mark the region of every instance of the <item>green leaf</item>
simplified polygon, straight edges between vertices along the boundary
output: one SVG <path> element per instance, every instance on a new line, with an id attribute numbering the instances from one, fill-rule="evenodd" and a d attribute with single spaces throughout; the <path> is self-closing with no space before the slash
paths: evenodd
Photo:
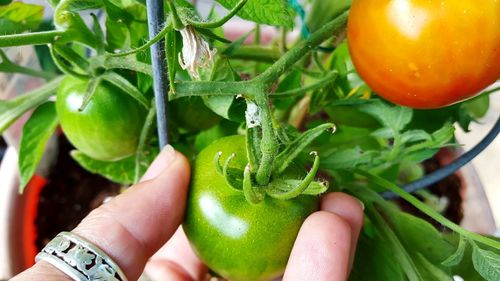
<path id="1" fill-rule="evenodd" d="M 80 11 L 99 8 L 103 5 L 103 1 L 101 0 L 80 0 L 76 1 L 70 1 L 69 4 L 69 11 L 77 12 Z"/>
<path id="2" fill-rule="evenodd" d="M 398 235 L 398 236 L 405 246 L 412 253 L 418 252 L 431 262 L 437 264 L 441 263 L 441 262 L 452 254 L 454 249 L 452 245 L 446 241 L 442 235 L 429 223 L 419 218 L 409 214 L 401 212 L 396 212 L 393 210 L 387 210 L 386 215 L 392 217 L 393 227 Z"/>
<path id="3" fill-rule="evenodd" d="M 354 263 L 349 281 L 363 281 L 372 280 L 380 281 L 384 280 L 397 281 L 406 281 L 406 279 L 401 268 L 400 263 L 395 256 L 392 249 L 385 240 L 381 238 L 379 234 L 375 232 L 374 235 L 370 235 L 367 230 L 374 226 L 367 220 L 358 241 Z"/>
<path id="4" fill-rule="evenodd" d="M 21 194 L 35 172 L 36 168 L 42 157 L 45 150 L 46 144 L 50 137 L 54 132 L 58 123 L 58 119 L 54 103 L 52 102 L 48 102 L 38 107 L 24 126 L 23 129 L 19 152 L 19 165 L 21 182 L 20 183 L 20 192 Z"/>
<path id="5" fill-rule="evenodd" d="M 460 236 L 460 239 L 458 247 L 455 253 L 454 253 L 445 260 L 442 263 L 442 265 L 449 267 L 455 266 L 459 264 L 462 260 L 467 246 L 466 242 L 466 238 L 464 236 Z"/>
<path id="6" fill-rule="evenodd" d="M 168 68 L 168 73 L 169 81 L 175 81 L 177 71 L 180 67 L 179 62 L 179 54 L 182 50 L 182 38 L 179 32 L 174 29 L 172 25 L 167 26 L 168 30 L 165 38 L 166 50 L 166 57 Z M 170 89 L 171 92 L 175 93 L 175 83 L 170 83 L 171 88 Z"/>
<path id="7" fill-rule="evenodd" d="M 100 76 L 102 79 L 107 81 L 114 85 L 133 98 L 137 101 L 147 109 L 149 108 L 149 103 L 144 94 L 139 91 L 134 85 L 120 75 L 112 71 L 109 71 Z"/>
<path id="8" fill-rule="evenodd" d="M 242 122 L 244 119 L 244 113 L 246 109 L 246 104 L 244 100 L 233 96 L 204 96 L 203 99 L 206 105 L 217 114 L 226 119 L 237 122 Z M 220 57 L 215 63 L 210 75 L 210 81 L 239 81 L 239 76 L 234 71 L 230 64 L 228 58 Z"/>
<path id="9" fill-rule="evenodd" d="M 135 174 L 136 156 L 131 156 L 118 161 L 111 161 L 113 162 L 96 160 L 91 158 L 80 151 L 75 150 L 71 152 L 72 158 L 80 164 L 80 166 L 93 173 L 99 174 L 112 181 L 122 184 L 131 184 L 134 182 Z"/>
<path id="10" fill-rule="evenodd" d="M 29 92 L 23 95 L 10 100 L 0 100 L 0 134 L 6 129 L 16 120 L 29 110 L 38 106 L 43 103 L 53 95 L 56 91 L 64 76 L 60 76 L 47 83 L 39 88 Z"/>
<path id="11" fill-rule="evenodd" d="M 0 6 L 0 27 L 1 25 L 0 35 L 12 34 L 21 33 L 30 30 L 36 29 L 42 21 L 43 17 L 44 7 L 40 5 L 27 4 L 20 2 L 14 2 L 7 6 Z"/>
<path id="12" fill-rule="evenodd" d="M 257 23 L 279 26 L 284 26 L 289 28 L 293 27 L 293 19 L 291 11 L 286 0 L 248 0 L 244 7 L 236 14 L 242 18 L 253 21 Z M 230 10 L 238 4 L 239 0 L 217 0 L 221 5 Z"/>
<path id="13" fill-rule="evenodd" d="M 421 254 L 420 253 L 416 253 L 415 258 L 415 262 L 416 264 L 419 268 L 424 280 L 443 281 L 452 281 L 454 280 L 452 276 L 451 276 L 442 269 L 438 267 L 427 259 Z"/>
<path id="14" fill-rule="evenodd" d="M 473 246 L 472 260 L 475 268 L 480 275 L 484 278 L 489 281 L 496 281 L 500 280 L 500 255 L 497 254 L 491 251 L 480 249 L 475 243 L 471 242 Z"/>
<path id="15" fill-rule="evenodd" d="M 333 70 L 337 70 L 339 74 L 336 82 L 341 92 L 341 96 L 347 96 L 352 90 L 357 88 L 364 84 L 363 80 L 360 77 L 356 71 L 352 62 L 349 51 L 347 41 L 334 48 L 336 49 L 332 54 L 329 64 L 328 69 Z M 322 1 L 316 1 L 314 2 L 322 2 Z M 323 1 L 324 3 L 329 1 Z"/>
<path id="16" fill-rule="evenodd" d="M 370 151 L 366 152 L 358 147 L 336 151 L 322 158 L 321 167 L 328 170 L 348 169 L 357 167 L 361 165 L 371 163 L 372 160 L 377 153 L 374 151 Z"/>
<path id="17" fill-rule="evenodd" d="M 379 100 L 374 100 L 361 106 L 361 111 L 369 114 L 379 121 L 383 126 L 391 128 L 395 134 L 396 133 L 401 132 L 406 126 L 411 121 L 413 113 L 411 109 L 407 107 L 397 106 L 393 106 Z"/>
<path id="18" fill-rule="evenodd" d="M 384 238 L 388 247 L 393 251 L 394 255 L 398 261 L 406 275 L 409 281 L 424 281 L 413 260 L 410 253 L 407 250 L 398 236 L 394 232 L 384 219 L 382 215 L 377 211 L 373 205 L 368 204 L 366 209 L 366 213 L 373 223 L 376 228 Z"/>
<path id="19" fill-rule="evenodd" d="M 471 99 L 466 101 L 461 104 L 461 108 L 468 112 L 470 116 L 474 119 L 478 119 L 484 117 L 488 111 L 490 103 L 490 96 L 487 94 L 483 94 Z"/>

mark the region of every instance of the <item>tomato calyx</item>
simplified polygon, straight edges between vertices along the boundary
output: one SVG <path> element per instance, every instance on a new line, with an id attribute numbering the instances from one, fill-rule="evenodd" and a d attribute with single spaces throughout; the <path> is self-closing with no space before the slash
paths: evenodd
<path id="1" fill-rule="evenodd" d="M 255 174 L 252 173 L 252 168 L 250 163 L 247 164 L 244 170 L 239 169 L 231 166 L 231 162 L 236 156 L 235 152 L 231 154 L 221 163 L 222 152 L 217 152 L 214 157 L 214 161 L 215 169 L 219 175 L 223 177 L 227 185 L 234 189 L 243 193 L 247 201 L 251 204 L 257 204 L 263 201 L 266 195 L 279 200 L 289 200 L 297 197 L 301 195 L 318 195 L 325 192 L 328 188 L 328 182 L 324 181 L 314 181 L 319 169 L 320 158 L 315 150 L 310 153 L 314 158 L 312 167 L 303 179 L 291 178 L 286 172 L 287 168 L 298 155 L 300 151 L 288 149 L 291 145 L 295 146 L 295 141 L 292 141 L 288 147 L 283 152 L 287 155 L 291 155 L 290 160 L 283 170 L 275 169 L 276 172 L 272 175 L 271 179 L 267 185 L 260 185 L 256 183 Z M 324 126 L 318 126 L 321 128 L 315 128 L 306 132 L 296 139 L 304 141 L 304 136 L 306 136 L 307 144 L 320 135 L 316 132 L 323 132 Z"/>

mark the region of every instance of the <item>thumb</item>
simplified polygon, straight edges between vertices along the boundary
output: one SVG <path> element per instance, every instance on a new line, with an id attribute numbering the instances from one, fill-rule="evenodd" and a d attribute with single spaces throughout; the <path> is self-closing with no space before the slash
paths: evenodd
<path id="1" fill-rule="evenodd" d="M 166 146 L 148 170 L 140 183 L 130 188 L 125 192 L 91 212 L 73 231 L 73 232 L 92 243 L 108 255 L 118 264 L 130 280 L 137 280 L 142 272 L 147 261 L 173 234 L 180 224 L 183 218 L 186 198 L 190 175 L 189 163 L 183 155 L 175 151 L 171 146 Z M 36 267 L 18 280 L 42 280 L 43 272 L 37 272 Z M 43 264 L 37 268 L 47 268 L 47 264 Z M 48 272 L 49 276 L 54 272 Z M 34 278 L 30 279 L 30 273 Z"/>

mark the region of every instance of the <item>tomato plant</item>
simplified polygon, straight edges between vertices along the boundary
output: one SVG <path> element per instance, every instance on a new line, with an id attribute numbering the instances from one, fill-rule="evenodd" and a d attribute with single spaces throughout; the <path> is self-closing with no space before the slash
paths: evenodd
<path id="1" fill-rule="evenodd" d="M 318 197 L 303 195 L 291 200 L 281 200 L 268 197 L 261 203 L 253 205 L 246 201 L 241 191 L 235 190 L 227 184 L 223 176 L 217 174 L 213 159 L 218 152 L 228 156 L 235 152 L 236 156 L 232 161 L 233 167 L 243 169 L 248 162 L 245 147 L 245 138 L 241 136 L 233 136 L 219 139 L 206 148 L 198 155 L 194 164 L 194 172 L 188 198 L 188 207 L 183 227 L 194 249 L 200 258 L 213 270 L 222 276 L 231 280 L 272 280 L 283 273 L 296 236 L 303 221 L 307 216 L 318 208 Z"/>
<path id="2" fill-rule="evenodd" d="M 61 126 L 67 137 L 76 148 L 89 156 L 98 160 L 117 160 L 136 153 L 140 133 L 146 116 L 146 110 L 136 101 L 120 90 L 104 82 L 98 85 L 92 100 L 81 112 L 80 110 L 90 81 L 68 77 L 62 81 L 57 93 L 56 106 Z"/>
<path id="3" fill-rule="evenodd" d="M 360 199 L 365 205 L 366 227 L 362 232 L 350 280 L 450 280 L 457 274 L 468 280 L 498 281 L 499 242 L 463 229 L 427 205 L 401 188 L 424 175 L 423 161 L 432 157 L 443 147 L 457 146 L 454 136 L 455 123 L 467 131 L 469 123 L 481 117 L 488 111 L 489 96 L 499 89 L 492 87 L 476 98 L 464 102 L 499 77 L 500 1 L 348 0 L 329 1 L 319 0 L 216 0 L 229 11 L 221 17 L 202 8 L 199 1 L 165 0 L 166 22 L 160 24 L 159 34 L 150 40 L 146 5 L 144 0 L 48 0 L 54 12 L 50 24 L 41 25 L 45 6 L 5 0 L 0 5 L 0 72 L 33 76 L 48 81 L 38 88 L 8 100 L 0 100 L 0 133 L 29 111 L 35 109 L 24 126 L 19 155 L 22 189 L 35 173 L 44 153 L 44 148 L 59 124 L 78 151 L 71 156 L 84 168 L 127 186 L 138 181 L 166 140 L 193 161 L 194 170 L 184 225 L 187 236 L 199 258 L 215 272 L 232 280 L 270 280 L 282 274 L 299 228 L 306 217 L 318 208 L 318 196 L 329 191 L 344 191 Z M 383 192 L 389 190 L 455 233 L 452 239 L 427 222 L 404 212 L 385 199 Z M 40 45 L 37 51 L 42 69 L 19 64 L 9 47 Z M 156 90 L 151 61 L 167 64 L 168 89 Z M 236 15 L 256 24 L 249 32 L 239 33 L 231 19 Z M 149 47 L 164 38 L 165 53 L 149 53 Z M 425 199 L 429 202 L 446 201 L 427 191 Z M 276 26 L 275 33 L 268 33 L 266 25 Z M 292 40 L 292 28 L 302 32 Z M 168 98 L 167 106 L 156 102 Z M 154 58 L 165 54 L 163 62 Z"/>
<path id="4" fill-rule="evenodd" d="M 500 2 L 493 0 L 483 1 L 480 5 L 475 0 L 453 1 L 431 1 L 409 0 L 400 1 L 370 0 L 354 0 L 351 8 L 348 26 L 348 41 L 354 64 L 361 76 L 374 91 L 383 97 L 395 103 L 416 108 L 433 108 L 445 106 L 464 100 L 477 94 L 500 77 Z"/>

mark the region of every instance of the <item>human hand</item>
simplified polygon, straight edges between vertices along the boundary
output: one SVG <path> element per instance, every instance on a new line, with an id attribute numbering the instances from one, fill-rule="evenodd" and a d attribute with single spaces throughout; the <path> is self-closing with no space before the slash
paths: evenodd
<path id="1" fill-rule="evenodd" d="M 72 232 L 89 241 L 109 255 L 120 267 L 130 280 L 137 280 L 146 267 L 146 272 L 152 280 L 191 281 L 205 280 L 207 269 L 192 251 L 180 226 L 184 214 L 186 198 L 190 175 L 189 163 L 183 155 L 175 151 L 170 147 L 166 147 L 152 164 L 140 182 L 112 200 L 91 212 Z M 330 193 L 322 198 L 320 210 L 307 218 L 300 231 L 292 251 L 283 280 L 289 281 L 294 280 L 346 280 L 353 260 L 357 240 L 362 224 L 362 204 L 352 197 L 342 193 Z M 16 281 L 33 280 L 73 280 L 44 260 L 31 268 L 12 279 Z"/>

